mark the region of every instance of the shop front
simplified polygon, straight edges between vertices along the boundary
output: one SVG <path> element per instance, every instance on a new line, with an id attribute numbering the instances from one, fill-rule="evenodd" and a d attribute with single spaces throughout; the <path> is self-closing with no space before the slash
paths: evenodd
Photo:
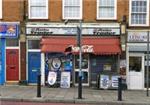
<path id="1" fill-rule="evenodd" d="M 109 75 L 112 73 L 117 74 L 118 74 L 118 66 L 119 61 L 118 60 L 118 56 L 121 54 L 120 43 L 119 39 L 115 37 L 104 38 L 100 37 L 83 37 L 82 40 L 82 53 L 83 51 L 82 60 L 82 77 L 83 85 L 86 86 L 91 86 L 96 83 L 97 79 L 97 76 L 102 73 Z M 64 72 L 70 72 L 71 82 L 74 86 L 78 85 L 79 63 L 79 59 L 78 52 L 79 54 L 79 49 L 76 45 L 76 37 L 66 37 L 62 36 L 57 37 L 53 36 L 54 37 L 43 37 L 41 41 L 41 51 L 43 55 L 44 55 L 46 68 L 42 71 L 45 75 L 45 82 L 49 82 L 47 80 L 48 72 L 54 71 L 57 72 L 57 82 L 59 82 L 61 78 L 61 73 Z M 70 45 L 72 49 L 71 53 L 70 53 L 66 55 L 64 51 Z"/>
<path id="2" fill-rule="evenodd" d="M 147 66 L 147 38 L 149 31 L 142 31 L 132 30 L 134 31 L 130 31 L 128 32 L 127 47 L 127 51 L 126 49 L 127 55 L 126 53 L 127 57 L 127 79 L 128 89 L 142 89 L 146 88 L 147 84 L 147 68 L 146 70 Z M 150 80 L 149 83 L 150 85 Z M 150 77 L 150 74 L 149 75 Z"/>
<path id="3" fill-rule="evenodd" d="M 18 38 L 19 32 L 19 23 L 9 22 L 4 22 L 0 23 L 0 34 L 1 40 L 0 44 L 1 52 L 0 60 L 1 58 L 0 65 L 1 65 L 0 68 L 0 76 L 2 85 L 6 80 L 6 82 L 13 81 L 19 81 L 19 46 L 18 48 L 19 44 Z M 6 66 L 6 71 L 4 71 L 5 69 Z"/>
<path id="4" fill-rule="evenodd" d="M 76 36 L 78 23 L 74 23 L 67 25 L 62 24 L 64 23 L 54 23 L 56 24 L 50 23 L 41 24 L 35 23 L 27 23 L 26 29 L 26 33 L 28 42 L 27 44 L 28 48 L 27 54 L 28 54 L 28 80 L 36 80 L 37 76 L 37 69 L 41 74 L 41 81 L 42 85 L 50 85 L 59 84 L 60 86 L 64 86 L 63 84 L 61 85 L 62 81 L 67 76 L 66 80 L 69 80 L 69 84 L 74 86 L 78 85 L 79 63 L 79 49 L 76 45 L 77 41 Z M 86 86 L 92 86 L 96 84 L 97 80 L 97 76 L 102 73 L 109 75 L 112 74 L 119 74 L 119 64 L 121 52 L 120 43 L 120 25 L 116 23 L 105 24 L 101 24 L 83 23 L 82 28 L 82 64 L 82 77 L 83 85 Z M 32 59 L 30 52 L 35 53 L 39 53 L 38 59 L 34 60 L 30 60 Z M 72 51 L 70 53 L 66 53 L 65 51 L 67 47 L 71 47 Z M 30 77 L 30 75 L 31 71 L 36 73 L 35 75 Z M 34 63 L 31 61 L 35 61 L 38 63 L 34 64 L 30 64 L 29 62 Z M 33 65 L 38 65 L 38 67 L 34 67 Z"/>

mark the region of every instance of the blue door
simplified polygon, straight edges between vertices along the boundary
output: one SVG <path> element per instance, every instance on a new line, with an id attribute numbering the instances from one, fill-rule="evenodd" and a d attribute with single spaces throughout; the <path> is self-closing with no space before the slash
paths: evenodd
<path id="1" fill-rule="evenodd" d="M 0 85 L 3 85 L 5 82 L 5 39 L 0 39 Z"/>
<path id="2" fill-rule="evenodd" d="M 40 74 L 41 62 L 41 53 L 39 52 L 29 52 L 28 55 L 28 82 L 31 83 L 37 83 L 37 76 L 39 72 Z"/>

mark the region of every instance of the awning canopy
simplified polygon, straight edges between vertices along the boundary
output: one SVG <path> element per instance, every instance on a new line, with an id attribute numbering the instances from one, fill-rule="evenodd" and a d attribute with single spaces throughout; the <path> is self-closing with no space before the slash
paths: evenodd
<path id="1" fill-rule="evenodd" d="M 120 42 L 118 38 L 108 38 L 92 37 L 82 37 L 82 52 L 86 53 L 90 53 L 104 55 L 117 54 L 121 54 Z M 44 52 L 64 52 L 67 47 L 71 46 L 73 50 L 72 52 L 78 52 L 79 50 L 80 49 L 76 46 L 77 40 L 76 42 L 76 37 L 68 37 L 62 36 L 64 37 L 43 37 L 41 41 L 41 51 Z"/>

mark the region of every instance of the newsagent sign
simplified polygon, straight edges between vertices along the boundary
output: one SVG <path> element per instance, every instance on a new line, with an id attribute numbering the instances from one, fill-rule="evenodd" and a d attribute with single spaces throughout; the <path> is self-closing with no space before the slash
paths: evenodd
<path id="1" fill-rule="evenodd" d="M 75 27 L 27 27 L 26 29 L 26 33 L 29 37 L 30 35 L 34 36 L 32 35 L 37 36 L 41 36 L 45 35 L 43 36 L 58 35 L 76 35 L 77 33 L 77 28 Z M 111 36 L 120 35 L 120 28 L 118 27 L 82 27 L 82 34 L 85 35 L 91 35 L 104 36 L 102 35 L 106 36 L 104 35 Z"/>
<path id="2" fill-rule="evenodd" d="M 0 23 L 0 37 L 3 38 L 17 38 L 19 33 L 19 25 L 15 23 Z"/>

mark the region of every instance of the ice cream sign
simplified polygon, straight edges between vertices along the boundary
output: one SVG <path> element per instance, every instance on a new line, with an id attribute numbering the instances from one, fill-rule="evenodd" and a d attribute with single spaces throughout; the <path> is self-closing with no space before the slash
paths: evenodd
<path id="1" fill-rule="evenodd" d="M 5 38 L 17 38 L 19 33 L 19 29 L 17 28 L 19 28 L 18 24 L 12 23 L 0 23 L 0 37 Z"/>

